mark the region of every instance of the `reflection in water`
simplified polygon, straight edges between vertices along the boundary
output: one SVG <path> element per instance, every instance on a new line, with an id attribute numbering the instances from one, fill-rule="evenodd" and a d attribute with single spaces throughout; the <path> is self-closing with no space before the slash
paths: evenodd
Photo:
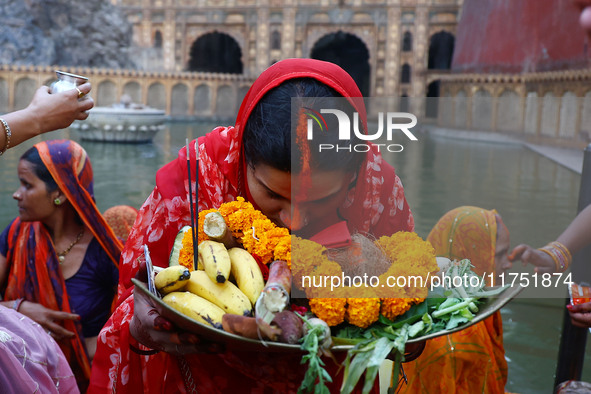
<path id="1" fill-rule="evenodd" d="M 462 205 L 473 205 L 496 209 L 503 217 L 510 231 L 513 245 L 523 242 L 538 246 L 554 239 L 570 222 L 576 213 L 580 176 L 520 146 L 447 139 L 420 135 L 417 143 L 407 143 L 402 153 L 386 154 L 388 161 L 394 165 L 404 185 L 407 198 L 415 216 L 417 232 L 424 238 L 440 216 L 450 209 Z M 75 131 L 59 131 L 40 138 L 73 138 L 85 147 L 91 159 L 95 174 L 95 197 L 102 212 L 112 205 L 125 204 L 139 207 L 152 190 L 157 169 L 175 158 L 179 149 L 184 147 L 186 138 L 190 140 L 212 129 L 212 123 L 173 123 L 156 135 L 152 144 L 131 145 L 80 141 Z M 506 352 L 509 362 L 509 379 L 508 390 L 522 393 L 551 392 L 562 323 L 563 299 L 535 298 L 516 299 L 503 309 L 504 333 Z M 0 228 L 4 228 L 17 213 L 15 201 L 11 197 L 18 184 L 16 166 L 21 153 L 41 139 L 37 138 L 7 152 L 0 162 Z M 558 288 L 558 297 L 563 297 L 565 290 Z M 513 269 L 523 269 L 518 262 Z"/>

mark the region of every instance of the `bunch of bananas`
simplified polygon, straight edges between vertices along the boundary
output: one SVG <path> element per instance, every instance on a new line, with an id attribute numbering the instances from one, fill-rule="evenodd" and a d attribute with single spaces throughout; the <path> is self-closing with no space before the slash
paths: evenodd
<path id="1" fill-rule="evenodd" d="M 163 302 L 194 320 L 222 329 L 222 317 L 226 314 L 245 316 L 252 316 L 253 308 L 265 285 L 261 271 L 256 261 L 248 251 L 238 247 L 226 249 L 224 243 L 208 240 L 200 243 L 198 249 L 198 270 L 192 271 L 181 265 L 172 265 L 160 271 L 155 278 L 155 285 L 157 289 L 163 296 Z"/>

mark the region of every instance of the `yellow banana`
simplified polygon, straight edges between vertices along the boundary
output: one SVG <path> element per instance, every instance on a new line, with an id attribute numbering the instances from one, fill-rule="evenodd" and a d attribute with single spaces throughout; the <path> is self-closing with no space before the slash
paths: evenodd
<path id="1" fill-rule="evenodd" d="M 155 287 L 160 293 L 164 295 L 174 291 L 179 291 L 186 285 L 191 275 L 190 271 L 186 267 L 179 265 L 170 266 L 157 273 L 154 280 Z"/>
<path id="2" fill-rule="evenodd" d="M 212 281 L 204 271 L 193 271 L 185 289 L 190 292 L 204 298 L 220 307 L 227 313 L 245 316 L 250 316 L 252 313 L 252 306 L 248 297 L 235 285 L 229 281 L 222 283 L 216 283 Z"/>
<path id="3" fill-rule="evenodd" d="M 162 301 L 181 313 L 199 322 L 210 325 L 216 328 L 222 329 L 222 317 L 225 313 L 222 309 L 209 301 L 190 292 L 172 292 L 163 297 Z"/>
<path id="4" fill-rule="evenodd" d="M 239 289 L 247 296 L 253 306 L 255 304 L 265 285 L 262 273 L 257 262 L 251 254 L 244 249 L 236 247 L 228 250 L 231 262 L 231 273 L 234 278 L 235 279 Z"/>
<path id="5" fill-rule="evenodd" d="M 227 250 L 223 243 L 207 240 L 200 243 L 198 247 L 198 258 L 201 262 L 206 273 L 213 282 L 224 283 L 228 278 L 230 274 L 231 266 L 230 258 Z"/>

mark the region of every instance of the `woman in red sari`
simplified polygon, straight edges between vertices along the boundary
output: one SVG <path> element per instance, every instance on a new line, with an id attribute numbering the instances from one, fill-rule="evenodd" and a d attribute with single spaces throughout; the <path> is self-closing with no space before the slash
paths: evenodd
<path id="1" fill-rule="evenodd" d="M 427 341 L 422 354 L 414 360 L 403 365 L 409 383 L 403 386 L 402 391 L 408 393 L 504 393 L 507 377 L 507 366 L 503 344 L 503 333 L 502 320 L 499 310 L 485 320 L 453 334 L 439 337 Z M 464 206 L 449 211 L 440 219 L 430 233 L 427 239 L 432 243 L 437 255 L 459 260 L 466 258 L 470 259 L 478 276 L 495 272 L 497 275 L 513 266 L 508 259 L 509 245 L 509 232 L 497 211 L 468 206 Z"/>
<path id="2" fill-rule="evenodd" d="M 90 161 L 84 149 L 72 140 L 53 140 L 36 144 L 21 156 L 18 166 L 18 174 L 21 185 L 13 195 L 18 204 L 19 216 L 0 234 L 0 292 L 4 306 L 12 308 L 31 318 L 43 327 L 59 344 L 70 364 L 81 389 L 86 388 L 90 375 L 90 364 L 96 345 L 97 335 L 110 315 L 118 279 L 118 261 L 122 246 L 96 207 L 93 194 L 93 174 Z"/>
<path id="3" fill-rule="evenodd" d="M 313 173 L 305 196 L 292 201 L 291 175 L 303 172 L 307 165 L 314 167 L 322 160 L 316 157 L 293 162 L 291 123 L 301 121 L 301 111 L 292 116 L 291 97 L 345 97 L 348 103 L 359 115 L 363 129 L 367 131 L 366 114 L 360 91 L 351 77 L 339 67 L 331 63 L 308 59 L 288 59 L 275 64 L 260 75 L 244 98 L 234 127 L 219 127 L 190 145 L 190 161 L 194 169 L 196 153 L 199 158 L 199 182 L 196 188 L 194 174 L 189 188 L 186 149 L 181 149 L 178 158 L 158 171 L 155 188 L 142 207 L 122 254 L 119 294 L 120 305 L 101 332 L 92 374 L 90 392 L 191 392 L 194 384 L 200 392 L 296 392 L 303 378 L 305 366 L 300 365 L 301 355 L 222 351 L 215 355 L 202 352 L 208 345 L 194 335 L 175 331 L 140 297 L 134 298 L 131 280 L 139 270 L 144 244 L 148 246 L 154 263 L 166 267 L 174 238 L 181 227 L 190 224 L 189 190 L 198 190 L 198 210 L 215 208 L 242 195 L 277 224 L 310 238 L 328 227 L 344 232 L 364 232 L 380 236 L 402 230 L 413 231 L 414 222 L 399 179 L 391 166 L 384 162 L 375 145 L 368 153 L 347 155 L 339 160 L 324 160 L 321 171 Z M 334 375 L 339 367 L 327 359 L 328 368 Z M 338 390 L 341 378 L 336 376 L 331 391 Z"/>

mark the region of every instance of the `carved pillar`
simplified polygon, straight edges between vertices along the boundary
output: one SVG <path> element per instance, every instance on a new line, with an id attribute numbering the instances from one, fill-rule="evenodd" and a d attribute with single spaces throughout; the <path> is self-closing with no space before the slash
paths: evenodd
<path id="1" fill-rule="evenodd" d="M 165 12 L 165 20 L 163 24 L 163 53 L 162 51 L 163 59 L 163 64 L 164 70 L 170 71 L 175 69 L 175 11 L 172 9 L 167 9 Z"/>
<path id="2" fill-rule="evenodd" d="M 415 20 L 415 33 L 413 39 L 413 64 L 411 78 L 411 96 L 421 98 L 421 100 L 413 100 L 411 103 L 411 112 L 422 117 L 425 112 L 426 82 L 426 72 L 428 61 L 428 44 L 429 10 L 427 6 L 418 5 L 416 9 Z"/>
<path id="3" fill-rule="evenodd" d="M 491 104 L 492 108 L 491 115 L 491 129 L 493 132 L 497 132 L 498 126 L 498 121 L 497 121 L 499 101 L 499 95 L 503 88 L 502 84 L 499 84 L 496 89 L 493 86 L 491 94 Z"/>
<path id="4" fill-rule="evenodd" d="M 376 86 L 376 96 L 395 97 L 399 95 L 400 51 L 401 11 L 399 7 L 389 7 L 387 11 L 386 36 L 384 55 L 385 57 L 385 66 L 383 70 L 384 76 L 383 93 L 380 95 L 380 86 Z M 380 50 L 378 49 L 378 69 L 375 74 L 378 75 L 380 59 Z M 378 48 L 381 47 L 378 42 Z M 379 84 L 379 81 L 375 81 Z"/>
<path id="5" fill-rule="evenodd" d="M 259 8 L 257 9 L 256 46 L 256 73 L 259 74 L 270 65 L 269 50 L 269 8 L 266 0 L 261 0 L 259 3 Z"/>
<path id="6" fill-rule="evenodd" d="M 282 58 L 291 58 L 295 56 L 295 19 L 296 11 L 294 7 L 286 7 L 283 11 L 283 28 L 281 40 Z"/>
<path id="7" fill-rule="evenodd" d="M 152 21 L 152 0 L 142 0 L 142 9 L 140 25 L 138 26 L 139 30 L 137 33 L 138 35 L 134 41 L 141 47 L 147 48 L 152 47 L 152 30 L 153 26 Z"/>

